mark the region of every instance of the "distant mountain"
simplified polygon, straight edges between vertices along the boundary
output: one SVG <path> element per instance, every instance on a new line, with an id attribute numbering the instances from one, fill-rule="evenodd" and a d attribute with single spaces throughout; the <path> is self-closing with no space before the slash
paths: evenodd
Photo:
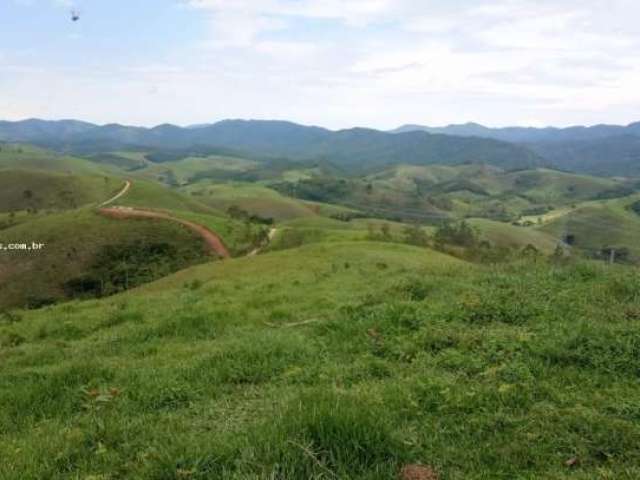
<path id="1" fill-rule="evenodd" d="M 529 143 L 548 142 L 590 140 L 626 135 L 640 135 L 640 122 L 626 126 L 606 125 L 599 125 L 588 127 L 578 126 L 563 128 L 548 127 L 544 128 L 522 127 L 491 128 L 475 123 L 455 124 L 442 127 L 432 127 L 417 125 L 405 125 L 391 131 L 391 133 L 405 133 L 411 131 L 426 131 L 424 132 L 460 136 L 472 136 L 495 139 L 512 143 Z"/>
<path id="2" fill-rule="evenodd" d="M 318 127 L 300 125 L 286 121 L 227 120 L 197 128 L 186 128 L 165 124 L 150 129 L 113 124 L 100 126 L 78 122 L 48 122 L 44 121 L 4 122 L 0 123 L 0 141 L 25 142 L 65 151 L 88 154 L 130 148 L 153 150 L 222 149 L 243 153 L 256 157 L 283 157 L 298 160 L 323 160 L 351 170 L 364 171 L 384 165 L 403 163 L 420 165 L 435 164 L 485 163 L 508 169 L 525 168 L 542 164 L 542 159 L 528 148 L 491 139 L 436 135 L 424 132 L 409 132 L 396 134 L 361 128 L 333 131 Z"/>
<path id="3" fill-rule="evenodd" d="M 623 135 L 587 140 L 548 142 L 543 142 L 528 145 L 551 164 L 567 170 L 605 176 L 631 176 L 640 177 L 640 134 L 636 135 Z"/>
<path id="4" fill-rule="evenodd" d="M 440 127 L 431 127 L 416 125 L 405 125 L 391 132 L 396 134 L 419 131 L 436 134 L 493 139 L 526 146 L 533 150 L 555 167 L 568 170 L 603 175 L 640 175 L 640 121 L 627 126 L 599 125 L 588 127 L 579 126 L 564 128 L 542 128 L 520 127 L 490 128 L 474 123 L 470 123 Z"/>
<path id="5" fill-rule="evenodd" d="M 67 139 L 97 127 L 90 123 L 73 120 L 47 121 L 36 119 L 29 119 L 21 121 L 15 122 L 0 121 L 0 141 L 19 142 L 39 144 L 63 142 Z"/>

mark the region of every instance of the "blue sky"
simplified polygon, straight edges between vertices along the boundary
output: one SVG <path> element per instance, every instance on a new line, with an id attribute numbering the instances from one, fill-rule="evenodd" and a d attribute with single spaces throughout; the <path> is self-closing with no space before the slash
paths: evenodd
<path id="1" fill-rule="evenodd" d="M 285 119 L 338 129 L 356 125 L 390 129 L 406 122 L 436 125 L 474 121 L 491 125 L 558 125 L 630 122 L 640 120 L 640 66 L 636 52 L 640 51 L 640 2 L 633 0 L 255 0 L 0 0 L 0 118 L 76 118 L 95 122 L 149 125 L 167 122 L 184 125 L 233 118 Z M 80 22 L 71 22 L 69 10 L 76 7 L 81 13 Z"/>

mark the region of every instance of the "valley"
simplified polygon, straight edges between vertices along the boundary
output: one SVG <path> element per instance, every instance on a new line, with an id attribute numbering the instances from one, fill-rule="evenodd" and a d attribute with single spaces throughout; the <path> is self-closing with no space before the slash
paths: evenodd
<path id="1" fill-rule="evenodd" d="M 441 147 L 442 163 L 431 159 L 431 137 L 410 147 L 428 149 L 414 157 L 403 148 L 377 154 L 369 164 L 361 131 L 335 135 L 311 129 L 305 142 L 334 141 L 347 153 L 334 156 L 331 144 L 317 148 L 324 158 L 308 156 L 276 134 L 284 127 L 289 137 L 298 126 L 248 124 L 236 131 L 224 124 L 225 142 L 199 150 L 161 146 L 172 141 L 156 133 L 153 146 L 87 138 L 89 125 L 65 126 L 84 140 L 67 151 L 49 136 L 30 143 L 4 143 L 0 152 L 0 243 L 42 241 L 43 251 L 0 252 L 0 382 L 0 440 L 1 478 L 232 478 L 395 478 L 410 465 L 427 465 L 444 479 L 534 478 L 636 478 L 640 436 L 635 414 L 640 290 L 640 177 L 555 169 L 516 147 L 494 149 L 473 159 L 448 153 L 459 137 L 449 136 Z M 269 140 L 271 147 L 258 156 L 255 150 Z M 396 134 L 379 133 L 376 143 Z"/>

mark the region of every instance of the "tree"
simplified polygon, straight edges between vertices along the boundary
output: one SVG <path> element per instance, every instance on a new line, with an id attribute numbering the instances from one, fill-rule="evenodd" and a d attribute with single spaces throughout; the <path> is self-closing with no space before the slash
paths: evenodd
<path id="1" fill-rule="evenodd" d="M 459 222 L 446 222 L 440 225 L 436 231 L 434 237 L 435 242 L 438 246 L 442 246 L 446 244 L 463 247 L 474 247 L 478 242 L 478 234 L 474 228 L 465 221 Z"/>
<path id="2" fill-rule="evenodd" d="M 418 225 L 411 225 L 404 228 L 404 239 L 405 243 L 412 245 L 424 247 L 428 245 L 429 238 L 426 232 Z"/>
<path id="3" fill-rule="evenodd" d="M 381 227 L 381 231 L 382 239 L 386 241 L 387 241 L 391 240 L 392 236 L 391 235 L 390 226 L 386 223 L 384 223 Z"/>

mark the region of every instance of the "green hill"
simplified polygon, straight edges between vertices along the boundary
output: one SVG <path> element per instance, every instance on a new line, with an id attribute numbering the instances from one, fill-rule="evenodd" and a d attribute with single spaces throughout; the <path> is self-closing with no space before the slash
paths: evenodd
<path id="1" fill-rule="evenodd" d="M 86 160 L 58 153 L 28 145 L 5 144 L 0 146 L 0 169 L 11 169 L 32 170 L 53 172 L 100 175 L 106 172 L 98 165 Z"/>
<path id="2" fill-rule="evenodd" d="M 108 293 L 152 280 L 195 263 L 205 261 L 207 254 L 201 240 L 186 230 L 169 222 L 146 220 L 122 221 L 107 219 L 90 210 L 85 209 L 40 217 L 0 231 L 0 244 L 30 244 L 34 242 L 45 245 L 36 251 L 0 251 L 0 307 L 28 305 L 34 307 L 72 297 Z"/>
<path id="3" fill-rule="evenodd" d="M 581 206 L 553 219 L 542 226 L 541 230 L 561 238 L 571 237 L 571 243 L 577 248 L 592 256 L 602 254 L 603 249 L 614 248 L 620 250 L 625 249 L 629 251 L 629 261 L 640 261 L 640 217 L 629 208 L 638 198 L 638 194 L 626 198 L 600 202 L 588 202 Z"/>
<path id="4" fill-rule="evenodd" d="M 427 166 L 401 165 L 385 168 L 366 176 L 337 177 L 327 176 L 295 179 L 273 183 L 273 187 L 287 195 L 304 199 L 338 204 L 366 212 L 370 215 L 399 220 L 437 221 L 446 218 L 480 217 L 509 222 L 516 220 L 521 216 L 540 215 L 552 209 L 581 202 L 586 200 L 622 197 L 638 190 L 638 186 L 632 180 L 603 178 L 574 174 L 546 169 L 507 171 L 494 166 L 469 164 L 456 166 L 446 165 L 431 165 Z"/>
<path id="5" fill-rule="evenodd" d="M 323 478 L 396 479 L 404 465 L 426 464 L 443 478 L 479 480 L 489 478 L 634 478 L 639 475 L 640 435 L 634 407 L 639 397 L 636 368 L 640 285 L 635 270 L 586 264 L 548 266 L 543 263 L 480 268 L 428 250 L 388 243 L 326 243 L 188 269 L 145 287 L 109 299 L 72 303 L 40 310 L 4 314 L 0 328 L 0 429 L 0 472 L 6 480 L 31 478 L 104 477 L 119 475 L 125 478 Z"/>
<path id="6" fill-rule="evenodd" d="M 241 183 L 214 184 L 206 182 L 201 182 L 185 187 L 184 192 L 190 195 L 194 199 L 220 211 L 225 211 L 230 207 L 235 206 L 261 217 L 279 220 L 315 215 L 313 209 L 305 203 L 298 200 L 286 197 L 271 189 L 257 184 Z"/>
<path id="7" fill-rule="evenodd" d="M 107 176 L 95 176 L 32 170 L 10 170 L 0 169 L 0 213 L 24 210 L 63 210 L 74 209 L 87 204 L 98 204 L 111 197 L 124 186 L 122 180 Z"/>

